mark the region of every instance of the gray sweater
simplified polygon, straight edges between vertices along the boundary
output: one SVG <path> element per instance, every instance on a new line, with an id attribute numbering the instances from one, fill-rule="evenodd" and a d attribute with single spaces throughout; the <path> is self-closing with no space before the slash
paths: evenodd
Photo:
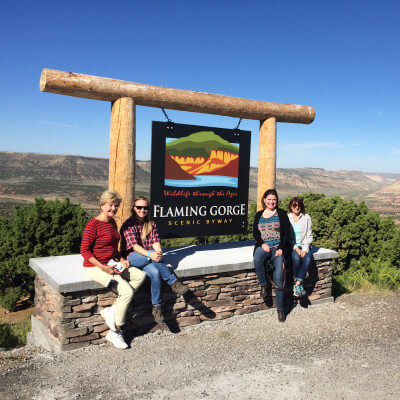
<path id="1" fill-rule="evenodd" d="M 303 251 L 308 252 L 313 239 L 312 232 L 312 226 L 311 217 L 307 214 L 303 214 L 301 213 L 298 221 L 300 228 L 300 237 L 301 247 Z M 293 229 L 291 231 L 291 243 L 294 249 L 299 246 L 296 245 L 296 241 Z M 288 216 L 291 224 L 293 225 L 294 221 L 294 216 L 291 212 Z"/>

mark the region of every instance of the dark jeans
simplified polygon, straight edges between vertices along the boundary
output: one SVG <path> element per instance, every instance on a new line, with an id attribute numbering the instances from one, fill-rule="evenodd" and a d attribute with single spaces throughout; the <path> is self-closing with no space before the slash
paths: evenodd
<path id="1" fill-rule="evenodd" d="M 267 262 L 271 263 L 273 267 L 273 280 L 278 289 L 275 289 L 277 310 L 284 310 L 284 273 L 283 256 L 274 257 L 277 249 L 273 248 L 270 252 L 265 252 L 261 247 L 257 247 L 254 254 L 253 259 L 255 271 L 258 277 L 259 283 L 261 285 L 267 285 L 267 275 L 266 268 Z"/>
<path id="2" fill-rule="evenodd" d="M 156 262 L 152 260 L 147 260 L 147 257 L 139 254 L 133 251 L 127 258 L 131 265 L 143 270 L 150 278 L 151 282 L 151 296 L 153 305 L 161 305 L 161 294 L 162 282 L 161 278 L 165 281 L 170 285 L 178 280 L 176 277 L 170 270 L 167 265 L 163 262 Z"/>
<path id="3" fill-rule="evenodd" d="M 294 280 L 297 281 L 303 282 L 304 278 L 309 267 L 312 259 L 312 255 L 310 250 L 307 252 L 303 258 L 300 257 L 295 250 L 292 250 L 292 256 L 291 254 L 294 276 Z"/>

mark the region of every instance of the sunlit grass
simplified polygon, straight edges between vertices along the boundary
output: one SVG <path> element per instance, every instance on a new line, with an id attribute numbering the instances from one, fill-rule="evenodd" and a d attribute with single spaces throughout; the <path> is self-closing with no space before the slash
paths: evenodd
<path id="1" fill-rule="evenodd" d="M 380 262 L 378 259 L 376 262 L 372 262 L 366 266 L 359 266 L 350 268 L 339 275 L 334 276 L 334 289 L 336 294 L 353 292 L 360 293 L 372 293 L 398 290 L 400 286 L 400 269 L 392 266 L 387 262 Z"/>

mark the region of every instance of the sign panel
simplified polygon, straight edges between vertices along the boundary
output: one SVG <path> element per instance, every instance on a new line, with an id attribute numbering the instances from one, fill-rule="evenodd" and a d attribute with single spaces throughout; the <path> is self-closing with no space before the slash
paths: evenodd
<path id="1" fill-rule="evenodd" d="M 251 132 L 246 131 L 179 124 L 173 124 L 173 130 L 168 122 L 152 122 L 151 215 L 157 226 L 161 237 L 166 238 L 246 233 L 247 225 L 250 146 Z"/>

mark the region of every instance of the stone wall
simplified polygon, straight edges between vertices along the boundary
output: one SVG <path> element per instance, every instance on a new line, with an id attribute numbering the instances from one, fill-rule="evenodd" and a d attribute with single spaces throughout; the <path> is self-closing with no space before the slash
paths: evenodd
<path id="1" fill-rule="evenodd" d="M 151 314 L 150 283 L 147 279 L 135 296 L 130 312 L 128 330 L 131 337 L 160 329 L 168 329 L 173 332 L 179 332 L 181 327 L 197 324 L 207 320 L 218 320 L 266 309 L 267 305 L 260 298 L 260 289 L 254 270 L 247 269 L 239 272 L 229 272 L 183 278 L 183 282 L 191 288 L 191 292 L 184 297 L 175 295 L 167 284 L 163 289 L 163 308 L 165 323 L 156 325 Z M 115 302 L 117 294 L 105 289 L 91 289 L 66 293 L 58 293 L 37 273 L 35 280 L 35 311 L 32 324 L 40 325 L 40 334 L 49 336 L 46 339 L 51 349 L 68 350 L 105 342 L 105 338 L 108 328 L 99 314 L 102 308 L 109 306 Z M 310 301 L 331 297 L 332 279 L 331 264 L 333 260 L 320 260 L 312 263 L 304 285 Z M 290 305 L 293 301 L 291 295 L 293 278 L 288 270 L 286 293 L 286 304 Z"/>

